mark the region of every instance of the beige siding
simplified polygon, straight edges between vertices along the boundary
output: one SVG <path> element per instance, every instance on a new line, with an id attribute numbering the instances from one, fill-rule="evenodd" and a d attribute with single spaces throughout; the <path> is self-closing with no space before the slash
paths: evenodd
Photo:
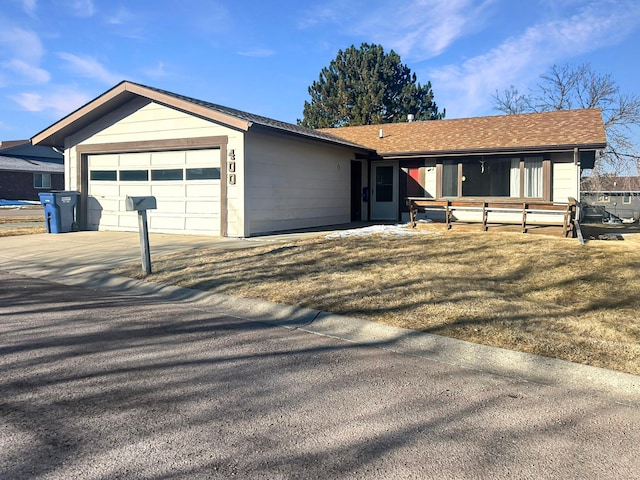
<path id="1" fill-rule="evenodd" d="M 567 202 L 570 196 L 578 200 L 579 197 L 578 187 L 579 177 L 579 167 L 574 164 L 572 152 L 552 155 L 552 200 L 556 202 Z"/>
<path id="2" fill-rule="evenodd" d="M 80 186 L 78 183 L 77 160 L 76 150 L 74 146 L 69 147 L 65 147 L 64 154 L 65 183 L 65 190 L 79 190 Z"/>
<path id="3" fill-rule="evenodd" d="M 198 117 L 142 99 L 137 99 L 126 104 L 68 139 L 73 144 L 87 144 L 159 140 L 170 138 L 193 138 L 218 135 L 223 136 L 238 137 L 243 134 L 237 131 Z"/>
<path id="4" fill-rule="evenodd" d="M 154 103 L 142 98 L 137 98 L 101 118 L 86 128 L 66 139 L 65 160 L 65 188 L 79 191 L 78 179 L 76 145 L 86 145 L 173 139 L 224 136 L 228 138 L 227 151 L 234 150 L 236 161 L 236 185 L 227 184 L 227 198 L 229 199 L 228 236 L 243 236 L 244 212 L 243 184 L 241 180 L 243 175 L 242 169 L 244 164 L 244 133 L 180 111 Z M 154 154 L 154 161 L 162 163 L 163 155 Z M 221 172 L 221 181 L 228 182 L 227 172 Z"/>
<path id="5" fill-rule="evenodd" d="M 350 161 L 355 157 L 350 150 L 301 140 L 281 135 L 268 135 L 250 132 L 247 136 L 245 193 L 246 201 L 247 235 L 290 229 L 345 223 L 350 222 Z"/>
<path id="6" fill-rule="evenodd" d="M 232 237 L 244 237 L 248 236 L 245 223 L 245 199 L 244 195 L 245 189 L 244 183 L 245 171 L 245 148 L 244 143 L 245 135 L 230 141 L 228 151 L 231 156 L 232 149 L 235 160 L 235 172 L 221 172 L 222 180 L 227 182 L 227 236 Z M 230 184 L 229 175 L 235 175 L 235 184 Z M 230 157 L 228 160 L 232 161 Z"/>
<path id="7" fill-rule="evenodd" d="M 145 99 L 136 99 L 128 103 L 72 136 L 66 139 L 65 161 L 67 188 L 72 189 L 78 189 L 75 145 L 83 145 L 145 141 L 184 138 L 193 138 L 213 136 L 228 136 L 228 149 L 235 149 L 237 157 L 242 154 L 243 138 L 243 132 L 219 125 L 207 120 L 198 118 L 186 113 L 151 102 Z"/>

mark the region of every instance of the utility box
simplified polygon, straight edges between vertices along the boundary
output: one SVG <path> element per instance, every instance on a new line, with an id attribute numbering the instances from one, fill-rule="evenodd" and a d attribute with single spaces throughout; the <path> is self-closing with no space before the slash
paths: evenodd
<path id="1" fill-rule="evenodd" d="M 76 216 L 75 214 L 79 193 L 76 191 L 56 191 L 52 192 L 39 192 L 40 201 L 44 208 L 45 220 L 47 232 L 55 234 L 61 233 L 65 233 L 77 230 Z"/>
<path id="2" fill-rule="evenodd" d="M 126 211 L 139 211 L 144 210 L 157 209 L 157 204 L 155 196 L 126 196 L 125 203 Z"/>

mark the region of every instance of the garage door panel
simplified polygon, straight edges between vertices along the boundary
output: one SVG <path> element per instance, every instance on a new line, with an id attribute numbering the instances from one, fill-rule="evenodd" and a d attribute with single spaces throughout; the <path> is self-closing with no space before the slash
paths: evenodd
<path id="1" fill-rule="evenodd" d="M 106 211 L 96 212 L 93 218 L 94 222 L 99 225 L 100 229 L 104 229 L 104 227 L 111 227 L 119 225 L 119 221 L 120 215 L 114 212 L 105 212 Z"/>
<path id="2" fill-rule="evenodd" d="M 108 183 L 97 182 L 93 182 L 91 186 L 91 196 L 98 197 L 119 196 L 119 189 L 118 185 L 114 182 Z"/>
<path id="3" fill-rule="evenodd" d="M 148 167 L 151 162 L 151 153 L 144 152 L 142 153 L 137 153 L 119 154 L 119 162 L 118 166 L 127 169 L 131 169 L 137 167 Z"/>
<path id="4" fill-rule="evenodd" d="M 220 179 L 196 178 L 192 175 L 188 175 L 189 180 L 172 177 L 175 172 L 152 172 L 160 170 L 179 170 L 184 173 L 184 168 L 205 169 L 220 168 L 220 150 L 209 150 L 98 155 L 90 155 L 88 160 L 89 168 L 89 186 L 88 191 L 91 201 L 88 206 L 88 228 L 104 230 L 138 230 L 138 217 L 136 212 L 126 212 L 125 201 L 126 196 L 156 196 L 157 209 L 148 211 L 149 228 L 150 232 L 164 233 L 195 233 L 219 235 L 221 218 Z M 148 180 L 126 181 L 126 178 L 135 178 L 130 174 L 120 175 L 123 172 L 133 170 L 145 172 Z M 104 174 L 105 170 L 116 172 L 112 178 Z M 96 180 L 91 180 L 91 171 L 101 171 L 95 175 Z"/>
<path id="5" fill-rule="evenodd" d="M 170 152 L 154 152 L 151 156 L 151 166 L 173 166 L 180 167 L 185 165 L 186 156 L 186 152 L 182 151 Z"/>
<path id="6" fill-rule="evenodd" d="M 220 194 L 220 185 L 219 180 L 218 182 L 204 183 L 188 183 L 186 187 L 186 195 L 193 198 L 202 197 L 210 197 L 219 198 Z"/>
<path id="7" fill-rule="evenodd" d="M 135 183 L 137 184 L 129 183 L 121 183 L 118 192 L 120 197 L 133 196 L 147 196 L 151 195 L 151 185 L 147 184 L 143 184 Z"/>
<path id="8" fill-rule="evenodd" d="M 185 216 L 157 215 L 153 215 L 150 219 L 149 223 L 150 229 L 161 229 L 165 231 L 169 230 L 180 231 L 185 230 Z"/>
<path id="9" fill-rule="evenodd" d="M 90 209 L 98 211 L 120 211 L 120 200 L 116 197 L 106 197 L 94 196 L 93 199 L 95 200 L 90 207 Z"/>
<path id="10" fill-rule="evenodd" d="M 185 228 L 190 231 L 198 232 L 199 231 L 216 231 L 219 235 L 219 219 L 212 217 L 204 217 L 200 218 L 192 217 L 186 217 L 186 223 Z"/>
<path id="11" fill-rule="evenodd" d="M 189 201 L 186 205 L 186 214 L 202 214 L 219 215 L 220 209 L 220 201 Z"/>
<path id="12" fill-rule="evenodd" d="M 172 199 L 162 198 L 161 200 L 157 200 L 158 208 L 156 212 L 160 214 L 165 212 L 175 214 L 185 214 L 185 204 L 186 202 L 182 199 Z"/>
<path id="13" fill-rule="evenodd" d="M 123 214 L 117 215 L 118 221 L 118 226 L 123 227 L 129 229 L 138 229 L 138 214 L 135 212 L 129 212 Z"/>
<path id="14" fill-rule="evenodd" d="M 220 149 L 214 149 L 212 150 L 195 150 L 186 152 L 186 163 L 191 166 L 205 166 L 220 167 Z"/>
<path id="15" fill-rule="evenodd" d="M 119 155 L 115 154 L 111 154 L 107 155 L 91 156 L 91 166 L 93 169 L 97 169 L 114 168 L 118 165 Z"/>
<path id="16" fill-rule="evenodd" d="M 174 184 L 166 183 L 160 184 L 156 183 L 151 185 L 151 195 L 158 197 L 179 197 L 184 199 L 186 190 L 183 183 L 178 184 Z"/>

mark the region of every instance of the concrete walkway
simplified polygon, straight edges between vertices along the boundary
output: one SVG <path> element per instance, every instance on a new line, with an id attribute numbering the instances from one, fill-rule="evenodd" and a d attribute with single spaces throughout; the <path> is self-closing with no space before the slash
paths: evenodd
<path id="1" fill-rule="evenodd" d="M 218 313 L 256 321 L 269 323 L 362 344 L 374 344 L 399 353 L 427 358 L 476 371 L 481 371 L 543 384 L 590 391 L 596 395 L 612 396 L 615 401 L 640 403 L 640 376 L 631 375 L 544 357 L 501 349 L 383 325 L 358 319 L 262 301 L 235 298 L 176 287 L 155 284 L 108 274 L 109 270 L 124 263 L 141 261 L 138 233 L 120 232 L 75 232 L 55 235 L 45 234 L 0 238 L 0 269 L 11 272 L 64 284 L 133 295 L 150 296 L 157 299 L 187 302 Z M 241 239 L 197 236 L 150 234 L 152 261 L 154 257 L 201 247 L 242 248 L 324 234 L 328 232 L 308 232 Z"/>

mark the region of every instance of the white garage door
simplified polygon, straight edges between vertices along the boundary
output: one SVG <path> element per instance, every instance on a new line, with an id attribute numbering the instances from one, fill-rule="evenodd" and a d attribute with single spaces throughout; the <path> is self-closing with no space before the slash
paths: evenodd
<path id="1" fill-rule="evenodd" d="M 156 196 L 158 209 L 148 211 L 149 231 L 157 233 L 186 233 L 220 235 L 220 149 L 201 150 L 89 155 L 88 160 L 89 177 L 88 190 L 88 228 L 95 230 L 122 230 L 129 231 L 138 229 L 137 213 L 125 211 L 125 196 Z"/>

